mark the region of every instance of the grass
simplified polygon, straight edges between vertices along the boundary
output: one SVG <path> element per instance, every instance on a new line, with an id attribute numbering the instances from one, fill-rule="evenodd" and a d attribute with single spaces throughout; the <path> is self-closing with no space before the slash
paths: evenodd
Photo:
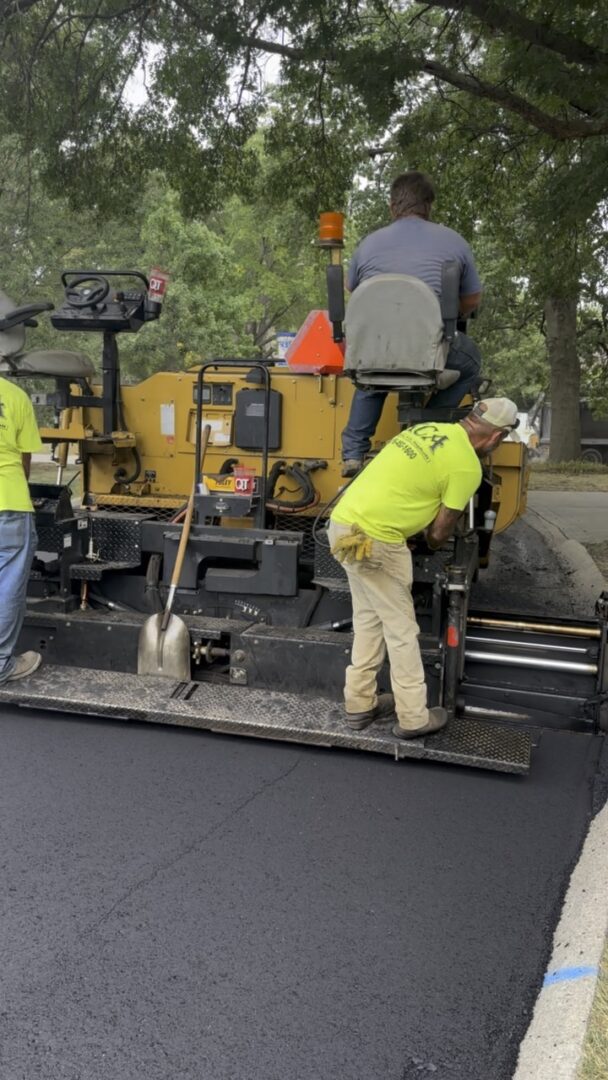
<path id="1" fill-rule="evenodd" d="M 532 468 L 534 472 L 541 473 L 545 472 L 565 474 L 565 475 L 594 474 L 608 474 L 608 465 L 577 460 L 562 462 L 552 462 L 548 461 L 532 463 Z"/>
<path id="2" fill-rule="evenodd" d="M 604 951 L 598 982 L 584 1048 L 583 1061 L 578 1076 L 578 1080 L 605 1080 L 608 1075 L 608 943 Z"/>
<path id="3" fill-rule="evenodd" d="M 529 481 L 529 491 L 608 491 L 608 466 L 580 461 L 558 463 L 546 462 L 532 463 Z"/>

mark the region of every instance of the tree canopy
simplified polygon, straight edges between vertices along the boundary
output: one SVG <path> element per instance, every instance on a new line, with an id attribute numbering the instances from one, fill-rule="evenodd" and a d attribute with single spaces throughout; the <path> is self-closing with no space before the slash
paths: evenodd
<path id="1" fill-rule="evenodd" d="M 230 192 L 245 190 L 256 170 L 256 153 L 249 140 L 267 107 L 266 139 L 291 171 L 292 182 L 328 205 L 344 200 L 354 171 L 364 159 L 394 145 L 407 146 L 409 118 L 422 96 L 454 94 L 493 108 L 495 132 L 510 140 L 539 135 L 547 148 L 557 143 L 598 144 L 608 135 L 608 45 L 605 24 L 589 0 L 558 0 L 550 9 L 537 2 L 489 0 L 295 0 L 169 0 L 0 0 L 0 51 L 3 67 L 0 107 L 11 125 L 45 153 L 48 180 L 83 204 L 91 198 L 127 199 L 143 170 L 161 166 L 191 211 L 207 209 Z M 147 81 L 147 101 L 135 108 L 126 91 L 135 72 Z M 280 62 L 280 91 L 263 76 L 268 56 Z"/>
<path id="2" fill-rule="evenodd" d="M 605 219 L 608 178 L 608 27 L 590 0 L 555 0 L 550 9 L 534 0 L 297 0 L 0 0 L 0 122 L 23 170 L 18 212 L 31 211 L 34 178 L 41 195 L 75 214 L 76 230 L 95 228 L 98 244 L 114 243 L 119 231 L 125 250 L 172 264 L 174 279 L 162 336 L 166 364 L 174 366 L 202 350 L 263 348 L 279 318 L 296 324 L 312 297 L 319 303 L 319 264 L 311 254 L 309 224 L 320 209 L 348 210 L 351 242 L 385 220 L 389 177 L 405 167 L 428 170 L 440 180 L 437 218 L 459 229 L 473 243 L 486 284 L 485 308 L 475 328 L 498 386 L 526 403 L 541 387 L 550 393 L 559 422 L 552 427 L 552 455 L 571 458 L 579 452 L 578 397 L 588 392 L 598 404 L 607 400 Z M 150 369 L 138 342 L 129 345 L 137 371 Z M 16 249 L 24 248 L 27 227 L 16 236 Z"/>
<path id="3" fill-rule="evenodd" d="M 282 207 L 269 210 L 265 202 L 263 170 L 258 179 L 257 193 L 248 204 L 233 195 L 223 208 L 203 218 L 184 218 L 177 194 L 158 170 L 148 177 L 133 214 L 110 219 L 94 210 L 75 211 L 66 199 L 48 195 L 35 168 L 27 168 L 15 135 L 0 138 L 2 189 L 0 196 L 0 287 L 17 302 L 40 299 L 62 302 L 61 275 L 62 270 L 130 266 L 146 270 L 157 264 L 170 269 L 170 287 L 161 320 L 139 335 L 125 335 L 121 341 L 122 369 L 127 378 L 142 377 L 158 370 L 178 370 L 209 356 L 275 355 L 275 333 L 281 329 L 297 329 L 311 308 L 324 306 L 323 259 L 310 242 L 310 222 L 287 198 Z M 29 347 L 57 347 L 57 333 L 43 316 L 36 331 L 29 331 Z M 67 347 L 81 349 L 98 361 L 98 335 L 72 334 Z"/>

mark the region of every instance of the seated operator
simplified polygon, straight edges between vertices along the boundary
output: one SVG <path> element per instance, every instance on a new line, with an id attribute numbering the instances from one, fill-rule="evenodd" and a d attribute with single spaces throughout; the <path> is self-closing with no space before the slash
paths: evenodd
<path id="1" fill-rule="evenodd" d="M 464 318 L 478 306 L 481 295 L 481 285 L 469 245 L 456 231 L 429 220 L 435 193 L 431 181 L 423 173 L 412 171 L 397 176 L 391 185 L 390 202 L 391 224 L 368 235 L 355 250 L 348 269 L 346 289 L 351 292 L 364 280 L 375 275 L 393 273 L 407 275 L 422 279 L 440 298 L 443 263 L 456 259 L 461 265 L 460 291 L 460 312 Z M 379 420 L 388 391 L 355 389 L 349 419 L 342 433 L 343 476 L 353 476 L 361 465 Z M 465 334 L 457 333 L 447 355 L 446 368 L 460 371 L 460 378 L 453 385 L 434 394 L 431 403 L 433 407 L 446 408 L 458 406 L 463 397 L 473 386 L 480 370 L 481 356 L 475 343 Z"/>
<path id="2" fill-rule="evenodd" d="M 26 591 L 37 540 L 34 522 L 34 513 L 28 486 L 31 453 L 43 449 L 32 405 L 24 390 L 0 377 L 0 684 L 26 677 L 36 670 L 42 660 L 40 654 L 31 650 L 16 656 L 15 651 L 25 613 Z"/>

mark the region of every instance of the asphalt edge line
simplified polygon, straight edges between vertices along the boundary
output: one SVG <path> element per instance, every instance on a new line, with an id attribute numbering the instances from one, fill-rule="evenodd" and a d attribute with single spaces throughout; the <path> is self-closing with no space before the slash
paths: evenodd
<path id="1" fill-rule="evenodd" d="M 565 565 L 569 575 L 569 585 L 579 593 L 584 592 L 593 608 L 600 595 L 606 588 L 607 584 L 600 570 L 583 544 L 569 537 L 553 517 L 534 509 L 528 504 L 525 517 L 529 524 L 547 540 L 550 546 Z"/>
<path id="2" fill-rule="evenodd" d="M 520 1046 L 518 1061 L 513 1080 L 575 1080 L 582 1062 L 584 1044 L 598 979 L 600 964 L 608 929 L 608 803 L 592 821 L 580 857 L 572 874 L 554 937 L 552 954 L 527 1032 Z"/>

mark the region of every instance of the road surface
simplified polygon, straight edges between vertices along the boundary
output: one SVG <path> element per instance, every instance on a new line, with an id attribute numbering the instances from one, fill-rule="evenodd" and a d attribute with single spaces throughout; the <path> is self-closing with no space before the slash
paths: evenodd
<path id="1" fill-rule="evenodd" d="M 0 1076 L 5 1080 L 432 1080 L 509 1080 L 547 960 L 562 897 L 593 811 L 605 796 L 608 765 L 600 740 L 582 734 L 543 733 L 529 779 L 423 763 L 400 763 L 361 754 L 268 743 L 196 732 L 27 713 L 11 708 L 0 713 L 0 849 L 2 853 L 0 945 Z M 505 556 L 544 561 L 542 595 L 525 594 L 542 607 L 546 586 L 558 597 L 557 568 L 524 526 Z M 484 587 L 491 598 L 504 578 L 514 581 L 512 568 Z"/>

